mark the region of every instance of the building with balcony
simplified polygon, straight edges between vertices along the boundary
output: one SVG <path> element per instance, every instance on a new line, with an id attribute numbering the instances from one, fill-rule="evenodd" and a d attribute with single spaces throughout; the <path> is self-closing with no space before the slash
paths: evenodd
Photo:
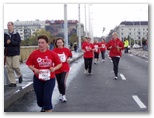
<path id="1" fill-rule="evenodd" d="M 26 39 L 32 36 L 34 32 L 37 32 L 35 31 L 39 30 L 43 28 L 44 30 L 45 26 L 45 21 L 40 21 L 37 19 L 34 21 L 20 21 L 18 20 L 14 22 L 14 30 L 19 33 L 22 40 Z"/>
<path id="2" fill-rule="evenodd" d="M 46 20 L 45 23 L 46 23 L 45 27 L 46 31 L 49 31 L 53 36 L 58 37 L 63 37 L 64 39 L 64 20 L 53 20 L 49 21 L 51 20 Z M 67 23 L 68 29 L 68 37 L 69 37 L 74 33 L 78 34 L 78 21 L 76 20 L 68 20 L 68 25 Z M 84 29 L 82 23 L 81 26 L 82 29 L 81 32 L 82 30 L 81 34 L 84 34 Z"/>
<path id="3" fill-rule="evenodd" d="M 148 21 L 124 21 L 122 22 L 117 26 L 113 29 L 111 30 L 107 38 L 107 40 L 110 40 L 112 38 L 112 34 L 113 32 L 117 32 L 119 36 L 119 37 L 123 42 L 125 38 L 129 40 L 131 39 L 135 41 L 141 41 L 140 43 L 142 46 L 142 40 L 144 40 L 148 39 Z"/>

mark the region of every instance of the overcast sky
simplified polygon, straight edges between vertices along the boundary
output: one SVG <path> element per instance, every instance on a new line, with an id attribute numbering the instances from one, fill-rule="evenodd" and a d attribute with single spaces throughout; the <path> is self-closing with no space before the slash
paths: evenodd
<path id="1" fill-rule="evenodd" d="M 134 21 L 148 21 L 148 4 L 91 4 L 90 7 L 91 18 L 93 33 L 94 36 L 100 36 L 108 34 L 111 29 L 120 24 L 121 21 L 129 21 L 127 20 Z M 7 22 L 9 21 L 13 21 L 13 22 L 17 20 L 22 21 L 32 21 L 37 19 L 42 20 L 63 20 L 64 18 L 64 4 L 4 4 L 4 28 L 7 28 Z M 68 20 L 78 20 L 78 4 L 67 4 L 67 12 Z M 80 7 L 81 23 L 85 24 L 85 5 L 81 3 Z M 89 30 L 89 4 L 86 5 L 87 26 L 87 30 Z M 102 32 L 104 26 L 106 29 L 103 34 Z M 14 13 L 9 13 L 12 12 Z"/>

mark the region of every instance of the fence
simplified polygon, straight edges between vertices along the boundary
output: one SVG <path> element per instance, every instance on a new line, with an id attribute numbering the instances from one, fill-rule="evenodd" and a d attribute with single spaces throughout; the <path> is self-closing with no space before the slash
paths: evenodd
<path id="1" fill-rule="evenodd" d="M 28 59 L 29 55 L 35 50 L 39 47 L 37 46 L 21 46 L 20 49 L 20 62 L 24 62 L 23 61 Z"/>

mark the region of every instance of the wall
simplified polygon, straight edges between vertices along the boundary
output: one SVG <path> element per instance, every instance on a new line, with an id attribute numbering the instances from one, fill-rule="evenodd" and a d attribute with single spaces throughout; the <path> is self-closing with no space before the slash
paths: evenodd
<path id="1" fill-rule="evenodd" d="M 20 49 L 20 62 L 23 62 L 28 59 L 29 55 L 35 50 L 38 49 L 38 46 L 21 46 Z"/>

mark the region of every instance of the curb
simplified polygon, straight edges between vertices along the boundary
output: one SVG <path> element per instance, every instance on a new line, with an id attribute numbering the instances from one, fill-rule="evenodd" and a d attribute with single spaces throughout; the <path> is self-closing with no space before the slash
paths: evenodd
<path id="1" fill-rule="evenodd" d="M 19 87 L 18 90 L 17 90 L 6 98 L 4 97 L 5 98 L 4 101 L 4 111 L 11 105 L 18 100 L 24 96 L 25 94 L 33 89 L 33 84 L 31 81 L 30 83 L 23 87 Z"/>
<path id="2" fill-rule="evenodd" d="M 144 54 L 139 54 L 138 52 L 132 53 L 134 52 L 131 52 L 128 54 L 132 54 L 139 57 L 146 59 L 148 59 L 148 55 Z"/>

